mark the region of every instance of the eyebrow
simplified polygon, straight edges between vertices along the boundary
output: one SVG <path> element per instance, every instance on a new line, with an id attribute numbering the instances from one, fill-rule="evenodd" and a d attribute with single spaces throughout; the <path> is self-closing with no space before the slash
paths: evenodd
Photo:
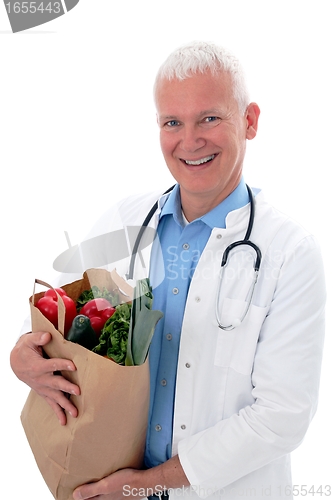
<path id="1" fill-rule="evenodd" d="M 212 109 L 205 110 L 199 113 L 199 116 L 213 116 L 221 114 L 221 110 L 216 108 L 210 108 Z"/>
<path id="2" fill-rule="evenodd" d="M 172 115 L 158 115 L 158 117 L 159 119 L 164 121 L 167 120 L 173 120 L 177 119 L 177 117 Z"/>
<path id="3" fill-rule="evenodd" d="M 199 117 L 206 116 L 213 116 L 221 114 L 221 110 L 218 110 L 217 108 L 214 108 L 210 109 L 201 111 L 198 115 Z M 179 116 L 175 115 L 161 115 L 160 114 L 159 119 L 164 121 L 167 120 L 177 120 Z"/>

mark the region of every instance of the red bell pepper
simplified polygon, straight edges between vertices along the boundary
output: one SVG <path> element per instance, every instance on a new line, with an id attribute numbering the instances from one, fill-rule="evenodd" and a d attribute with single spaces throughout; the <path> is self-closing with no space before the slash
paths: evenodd
<path id="1" fill-rule="evenodd" d="M 80 313 L 86 316 L 90 319 L 91 325 L 95 332 L 98 337 L 99 337 L 106 321 L 113 315 L 116 309 L 111 305 L 109 301 L 103 298 L 96 298 L 89 301 L 81 308 Z"/>
<path id="2" fill-rule="evenodd" d="M 64 334 L 66 335 L 70 328 L 72 324 L 73 320 L 77 314 L 75 302 L 70 298 L 62 288 L 55 288 L 54 290 L 50 289 L 45 292 L 42 298 L 40 298 L 36 304 L 36 306 L 47 319 L 58 329 L 58 298 L 56 292 L 61 296 L 65 306 L 65 317 Z"/>

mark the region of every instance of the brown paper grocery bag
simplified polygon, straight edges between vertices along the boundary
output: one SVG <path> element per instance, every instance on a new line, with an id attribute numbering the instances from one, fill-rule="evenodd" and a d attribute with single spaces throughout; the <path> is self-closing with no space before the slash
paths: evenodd
<path id="1" fill-rule="evenodd" d="M 56 416 L 45 400 L 32 390 L 29 395 L 21 414 L 22 424 L 39 469 L 54 498 L 58 500 L 72 500 L 72 492 L 78 485 L 98 480 L 121 468 L 128 467 L 138 468 L 142 465 L 147 423 L 149 396 L 149 373 L 148 360 L 142 366 L 121 366 L 74 343 L 65 340 L 62 336 L 34 305 L 41 294 L 34 294 L 30 300 L 33 331 L 49 331 L 52 335 L 52 341 L 44 348 L 49 357 L 59 357 L 73 360 L 77 368 L 77 372 L 65 372 L 65 376 L 80 387 L 81 395 L 71 397 L 79 412 L 77 419 L 67 415 L 67 426 L 61 426 Z M 128 300 L 133 290 L 114 273 L 97 269 L 87 271 L 80 280 L 63 287 L 69 296 L 76 300 L 82 291 L 90 288 L 94 285 L 105 286 L 110 290 L 121 285 L 122 297 Z M 63 329 L 64 317 L 64 307 L 59 300 L 59 329 Z"/>

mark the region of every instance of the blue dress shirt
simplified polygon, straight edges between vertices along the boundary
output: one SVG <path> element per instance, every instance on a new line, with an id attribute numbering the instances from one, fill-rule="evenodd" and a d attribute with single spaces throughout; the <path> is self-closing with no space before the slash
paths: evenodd
<path id="1" fill-rule="evenodd" d="M 161 212 L 157 231 L 158 235 L 153 246 L 151 259 L 150 276 L 154 297 L 153 308 L 163 311 L 164 317 L 159 321 L 151 344 L 149 357 L 151 382 L 149 415 L 145 457 L 145 463 L 147 467 L 152 467 L 164 462 L 171 457 L 172 432 L 173 424 L 174 401 L 178 354 L 182 324 L 188 291 L 196 265 L 214 227 L 226 228 L 225 221 L 228 213 L 247 204 L 249 200 L 247 189 L 243 178 L 239 185 L 225 200 L 212 210 L 203 216 L 189 223 L 185 221 L 181 209 L 179 185 L 175 187 L 169 196 Z M 154 282 L 159 283 L 157 276 L 161 275 L 162 268 L 165 274 L 163 281 L 155 286 Z"/>

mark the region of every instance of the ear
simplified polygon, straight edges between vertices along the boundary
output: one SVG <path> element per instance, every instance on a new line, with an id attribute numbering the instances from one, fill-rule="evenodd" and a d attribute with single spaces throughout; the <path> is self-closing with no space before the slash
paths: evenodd
<path id="1" fill-rule="evenodd" d="M 260 113 L 260 109 L 258 105 L 255 103 L 250 103 L 246 111 L 245 118 L 246 116 L 247 123 L 246 138 L 250 140 L 254 138 L 256 136 L 258 127 L 258 122 Z"/>

